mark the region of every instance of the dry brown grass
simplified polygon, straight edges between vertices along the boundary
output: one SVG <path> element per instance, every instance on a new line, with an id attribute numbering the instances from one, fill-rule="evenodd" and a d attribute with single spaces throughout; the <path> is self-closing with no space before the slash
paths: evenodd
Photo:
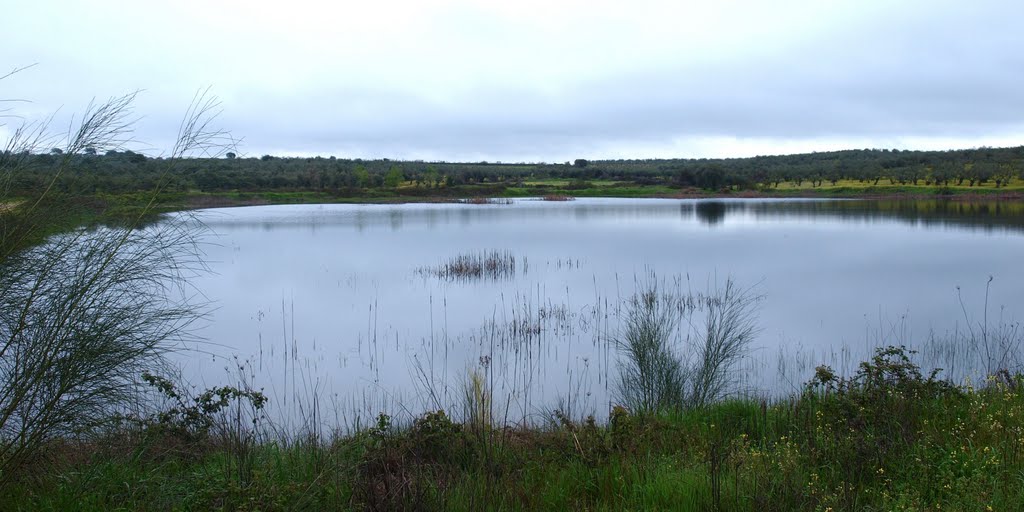
<path id="1" fill-rule="evenodd" d="M 17 200 L 19 201 L 0 201 L 0 213 L 6 212 L 12 210 L 21 204 L 23 201 Z"/>

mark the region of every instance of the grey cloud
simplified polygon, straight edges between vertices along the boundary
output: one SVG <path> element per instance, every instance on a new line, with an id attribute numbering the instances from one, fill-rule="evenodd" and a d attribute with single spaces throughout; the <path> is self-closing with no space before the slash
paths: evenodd
<path id="1" fill-rule="evenodd" d="M 1024 36 L 1016 25 L 1024 15 L 1024 3 L 1006 1 L 936 2 L 865 3 L 860 15 L 838 20 L 808 20 L 798 36 L 768 30 L 763 41 L 751 36 L 740 51 L 718 51 L 712 44 L 691 49 L 665 40 L 665 48 L 631 47 L 628 37 L 617 38 L 616 26 L 566 27 L 566 40 L 552 41 L 550 52 L 529 32 L 533 61 L 515 50 L 519 26 L 470 9 L 439 13 L 423 33 L 433 37 L 453 36 L 446 43 L 423 49 L 410 40 L 408 63 L 394 49 L 372 69 L 373 54 L 363 55 L 357 64 L 317 60 L 306 63 L 271 60 L 261 74 L 232 68 L 230 55 L 214 75 L 224 89 L 224 126 L 246 139 L 245 152 L 458 159 L 519 160 L 563 160 L 572 156 L 628 153 L 630 148 L 674 150 L 688 139 L 715 137 L 793 141 L 838 140 L 889 141 L 906 137 L 956 139 L 969 146 L 992 137 L 1024 133 Z M 73 90 L 74 102 L 84 88 L 101 97 L 118 86 L 146 88 L 138 109 L 146 115 L 139 137 L 160 148 L 176 127 L 191 92 L 207 83 L 211 61 L 191 70 L 181 54 L 167 61 L 170 67 L 134 58 L 120 74 L 104 55 L 62 61 L 55 70 L 35 76 L 36 86 L 19 91 L 50 105 Z M 501 40 L 493 57 L 470 48 L 473 42 Z M 723 46 L 747 34 L 724 31 L 716 37 Z M 583 54 L 587 49 L 617 53 L 602 66 L 601 54 Z M 242 52 L 247 45 L 233 40 L 229 47 Z M 634 65 L 618 54 L 636 52 Z M 250 65 L 260 59 L 250 54 L 241 61 Z M 686 20 L 680 31 L 700 20 Z M 559 68 L 586 72 L 555 73 Z M 446 49 L 464 49 L 448 56 Z"/>

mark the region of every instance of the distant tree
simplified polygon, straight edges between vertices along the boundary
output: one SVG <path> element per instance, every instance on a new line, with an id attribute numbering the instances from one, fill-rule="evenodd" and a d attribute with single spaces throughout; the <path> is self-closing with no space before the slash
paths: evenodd
<path id="1" fill-rule="evenodd" d="M 90 156 L 98 154 L 97 153 L 97 151 L 95 147 L 89 146 L 84 148 L 83 153 Z"/>
<path id="2" fill-rule="evenodd" d="M 50 152 L 51 154 L 56 155 L 61 155 L 63 154 L 63 150 L 60 148 L 56 148 L 56 147 L 50 150 Z"/>
<path id="3" fill-rule="evenodd" d="M 695 184 L 702 189 L 711 190 L 718 190 L 724 183 L 724 173 L 720 164 L 711 164 L 698 170 L 695 176 Z"/>
<path id="4" fill-rule="evenodd" d="M 992 178 L 996 171 L 997 167 L 996 165 L 986 161 L 977 161 L 972 163 L 968 178 L 970 187 L 977 185 L 983 185 Z"/>
<path id="5" fill-rule="evenodd" d="M 399 186 L 404 179 L 403 171 L 397 166 L 391 166 L 391 167 L 385 176 L 384 181 L 385 186 L 391 188 L 395 188 Z"/>
<path id="6" fill-rule="evenodd" d="M 993 177 L 996 188 L 998 188 L 1009 183 L 1013 179 L 1014 171 L 1012 165 L 1006 164 L 1001 165 L 997 165 Z"/>
<path id="7" fill-rule="evenodd" d="M 128 159 L 129 162 L 138 164 L 143 163 L 147 160 L 146 159 L 145 155 L 128 150 L 123 153 Z"/>
<path id="8" fill-rule="evenodd" d="M 435 166 L 428 166 L 426 171 L 423 174 L 423 182 L 429 186 L 432 186 L 436 188 L 439 184 L 441 176 Z"/>
<path id="9" fill-rule="evenodd" d="M 356 183 L 357 187 L 367 187 L 370 183 L 370 176 L 365 166 L 360 164 L 356 166 L 353 173 Z"/>
<path id="10" fill-rule="evenodd" d="M 274 157 L 268 154 L 267 155 L 263 155 L 260 159 L 262 161 L 269 161 L 273 159 L 274 159 Z"/>
<path id="11" fill-rule="evenodd" d="M 943 186 L 947 185 L 949 180 L 954 176 L 955 169 L 952 165 L 943 163 L 932 167 L 929 176 L 933 184 L 937 186 Z"/>
<path id="12" fill-rule="evenodd" d="M 236 158 L 236 154 L 233 152 L 227 152 L 224 156 L 228 159 L 234 159 Z"/>
<path id="13" fill-rule="evenodd" d="M 578 159 L 574 160 L 573 165 L 578 168 L 585 168 L 588 164 L 589 162 L 585 159 Z"/>

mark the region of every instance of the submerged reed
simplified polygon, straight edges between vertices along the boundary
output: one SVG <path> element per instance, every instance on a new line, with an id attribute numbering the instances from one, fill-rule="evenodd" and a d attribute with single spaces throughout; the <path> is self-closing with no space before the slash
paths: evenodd
<path id="1" fill-rule="evenodd" d="M 457 280 L 488 279 L 492 280 L 509 279 L 515 277 L 517 270 L 517 258 L 509 251 L 492 250 L 488 252 L 461 254 L 450 259 L 437 266 L 420 268 L 416 271 L 421 274 L 433 276 L 445 280 Z M 522 267 L 525 272 L 525 258 Z"/>

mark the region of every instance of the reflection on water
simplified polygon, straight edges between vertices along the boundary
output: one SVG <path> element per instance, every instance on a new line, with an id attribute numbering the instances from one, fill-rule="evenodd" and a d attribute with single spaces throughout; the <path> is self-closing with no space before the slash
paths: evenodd
<path id="1" fill-rule="evenodd" d="M 246 361 L 257 387 L 264 387 L 282 417 L 299 417 L 312 400 L 330 410 L 320 413 L 338 424 L 371 417 L 382 411 L 417 413 L 432 407 L 456 411 L 469 375 L 482 372 L 494 384 L 495 406 L 518 422 L 540 418 L 560 403 L 578 413 L 603 416 L 615 400 L 616 350 L 622 303 L 650 271 L 688 293 L 714 289 L 728 277 L 765 295 L 759 314 L 760 335 L 737 390 L 768 392 L 793 387 L 809 378 L 814 364 L 836 361 L 837 369 L 851 369 L 875 344 L 895 342 L 918 346 L 932 336 L 976 326 L 985 303 L 1011 321 L 1024 305 L 1024 274 L 1018 270 L 1024 249 L 1024 208 L 1021 204 L 959 203 L 945 201 L 681 200 L 579 199 L 571 202 L 517 201 L 512 204 L 301 205 L 207 210 L 198 215 L 218 236 L 207 251 L 212 273 L 196 285 L 218 306 L 201 333 L 211 341 L 215 356 L 181 355 L 184 370 L 198 385 L 223 383 L 232 355 Z M 459 260 L 459 255 L 512 254 L 522 269 L 502 279 L 438 279 L 417 269 Z M 995 276 L 987 298 L 985 286 L 989 276 Z M 699 338 L 700 324 L 688 333 Z"/>
<path id="2" fill-rule="evenodd" d="M 875 200 L 789 201 L 773 202 L 742 200 L 701 200 L 680 204 L 683 216 L 692 215 L 709 225 L 720 224 L 728 216 L 754 216 L 762 218 L 785 218 L 790 217 L 821 218 L 826 217 L 838 220 L 855 222 L 878 221 L 898 221 L 931 226 L 942 226 L 946 225 L 988 229 L 1024 230 L 1024 202 L 977 201 L 936 200 Z"/>
<path id="3" fill-rule="evenodd" d="M 681 206 L 681 210 L 684 214 L 689 210 L 694 211 L 698 219 L 707 224 L 712 226 L 723 222 L 730 207 L 729 203 L 718 201 L 701 201 L 694 204 L 685 204 Z"/>
<path id="4" fill-rule="evenodd" d="M 582 222 L 592 218 L 658 218 L 677 217 L 683 221 L 697 220 L 708 226 L 720 225 L 730 218 L 784 219 L 789 218 L 822 219 L 851 222 L 890 221 L 935 226 L 959 226 L 973 228 L 1024 231 L 1024 202 L 929 200 L 839 200 L 797 199 L 775 200 L 764 199 L 646 200 L 642 202 L 610 202 L 583 199 L 571 202 L 547 202 L 523 200 L 509 205 L 402 204 L 398 205 L 330 205 L 304 206 L 297 210 L 289 207 L 255 207 L 209 210 L 203 219 L 211 226 L 254 227 L 270 230 L 301 225 L 310 229 L 331 225 L 353 227 L 359 230 L 385 227 L 400 231 L 406 221 L 433 226 L 450 224 L 455 220 L 465 225 L 507 218 L 511 215 L 526 221 L 548 218 L 571 217 Z M 248 212 L 249 208 L 270 208 Z"/>

